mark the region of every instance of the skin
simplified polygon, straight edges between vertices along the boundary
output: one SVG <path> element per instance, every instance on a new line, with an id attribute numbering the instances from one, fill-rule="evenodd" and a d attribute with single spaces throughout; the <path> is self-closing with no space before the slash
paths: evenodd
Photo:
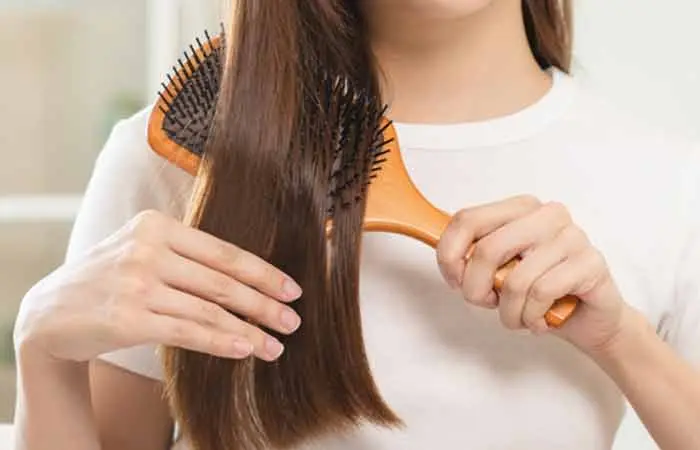
<path id="1" fill-rule="evenodd" d="M 233 358 L 253 355 L 274 360 L 281 348 L 267 349 L 268 336 L 222 312 L 225 307 L 284 332 L 282 314 L 299 293 L 286 276 L 253 256 L 214 238 L 186 228 L 156 212 L 141 215 L 73 264 L 65 265 L 35 286 L 24 298 L 15 333 L 20 381 L 17 404 L 17 450 L 151 450 L 168 449 L 172 425 L 159 383 L 105 364 L 87 363 L 101 353 L 142 343 L 164 343 Z M 644 318 L 624 302 L 599 251 L 592 247 L 584 232 L 573 223 L 564 204 L 543 203 L 526 195 L 486 205 L 475 205 L 456 214 L 437 248 L 437 262 L 447 283 L 463 292 L 466 302 L 497 310 L 505 328 L 528 328 L 537 333 L 555 333 L 599 364 L 624 392 L 660 446 L 666 450 L 700 448 L 700 375 L 659 339 Z M 552 82 L 538 67 L 528 49 L 517 0 L 374 0 L 365 3 L 374 48 L 386 77 L 383 89 L 392 104 L 391 118 L 403 122 L 452 122 L 480 120 L 512 113 L 540 99 Z M 583 302 L 575 316 L 559 331 L 546 330 L 542 316 L 556 298 L 569 293 L 579 296 Z M 525 256 L 498 295 L 491 289 L 495 268 L 517 253 Z M 477 251 L 465 261 L 467 247 L 477 241 Z M 416 28 L 422 33 L 405 33 Z"/>
<path id="2" fill-rule="evenodd" d="M 284 349 L 279 342 L 256 327 L 229 314 L 227 309 L 283 333 L 291 333 L 299 327 L 300 319 L 287 304 L 301 297 L 301 289 L 286 275 L 254 255 L 156 212 L 148 211 L 138 216 L 79 260 L 63 266 L 35 286 L 23 300 L 15 331 L 20 379 L 17 414 L 18 449 L 62 448 L 87 449 L 100 448 L 147 449 L 167 448 L 172 426 L 160 387 L 153 382 L 104 364 L 88 364 L 98 355 L 118 349 L 152 343 L 175 346 L 227 358 L 244 358 L 253 355 L 268 362 L 277 359 Z M 56 442 L 65 443 L 65 447 L 56 447 Z"/>

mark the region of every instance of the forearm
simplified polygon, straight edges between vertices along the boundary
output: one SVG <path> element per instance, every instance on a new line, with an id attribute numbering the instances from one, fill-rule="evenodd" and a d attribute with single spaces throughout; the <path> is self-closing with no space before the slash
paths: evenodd
<path id="1" fill-rule="evenodd" d="M 18 384 L 17 405 L 15 417 L 16 439 L 15 450 L 100 450 L 100 445 L 90 399 L 88 364 L 82 364 L 53 361 L 20 350 L 18 354 Z"/>
<path id="2" fill-rule="evenodd" d="M 619 386 L 659 446 L 665 450 L 690 450 L 700 448 L 700 372 L 682 359 L 664 342 L 658 337 L 650 325 L 641 317 L 635 313 L 630 313 L 630 324 L 617 340 L 594 358 Z"/>

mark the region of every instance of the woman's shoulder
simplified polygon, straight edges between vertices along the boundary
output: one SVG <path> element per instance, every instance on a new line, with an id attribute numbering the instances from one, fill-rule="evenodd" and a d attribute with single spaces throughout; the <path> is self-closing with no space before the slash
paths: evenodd
<path id="1" fill-rule="evenodd" d="M 691 179 L 700 180 L 700 142 L 689 133 L 654 114 L 645 113 L 632 104 L 627 104 L 618 97 L 573 77 L 567 77 L 574 93 L 568 108 L 558 125 L 561 140 L 566 142 L 573 152 L 584 154 L 590 165 L 603 172 L 614 171 L 621 182 L 636 186 L 645 191 L 645 187 L 659 192 L 666 189 L 677 189 Z"/>
<path id="2" fill-rule="evenodd" d="M 131 116 L 123 119 L 116 123 L 97 159 L 90 184 L 95 190 L 104 185 L 110 188 L 120 186 L 125 198 L 132 201 L 134 210 L 155 209 L 178 216 L 182 216 L 195 179 L 191 175 L 168 161 L 155 152 L 148 143 L 148 125 L 153 105 L 149 105 Z"/>
<path id="3" fill-rule="evenodd" d="M 576 75 L 564 75 L 564 84 L 568 85 L 571 100 L 565 116 L 566 120 L 575 123 L 585 131 L 598 130 L 598 136 L 655 144 L 662 141 L 683 146 L 693 145 L 693 138 L 687 133 L 683 134 L 683 128 L 671 123 L 674 111 L 670 111 L 668 115 L 660 115 L 650 110 L 654 107 L 651 100 L 643 100 L 647 106 L 640 106 L 640 102 L 630 102 L 629 94 L 621 95 L 614 95 L 610 88 L 605 88 L 589 79 Z M 643 99 L 647 94 L 640 89 L 639 97 Z"/>
<path id="4" fill-rule="evenodd" d="M 147 107 L 132 116 L 119 121 L 113 128 L 106 142 L 98 155 L 83 196 L 82 203 L 74 224 L 68 251 L 68 258 L 91 247 L 120 228 L 136 215 L 145 210 L 156 210 L 176 218 L 181 218 L 185 215 L 193 184 L 193 177 L 160 157 L 150 148 L 147 138 L 147 127 L 151 108 Z"/>
<path id="5" fill-rule="evenodd" d="M 168 183 L 176 185 L 191 184 L 193 180 L 192 176 L 183 170 L 167 161 L 155 152 L 148 143 L 148 126 L 153 105 L 149 105 L 131 116 L 118 121 L 114 126 L 110 135 L 98 158 L 97 164 L 111 164 L 115 170 L 125 170 L 134 175 L 150 175 L 165 178 Z"/>

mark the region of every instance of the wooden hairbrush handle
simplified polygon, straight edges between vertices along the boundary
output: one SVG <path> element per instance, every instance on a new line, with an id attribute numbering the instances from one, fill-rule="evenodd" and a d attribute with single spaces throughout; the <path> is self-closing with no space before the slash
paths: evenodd
<path id="1" fill-rule="evenodd" d="M 451 216 L 433 205 L 426 199 L 412 181 L 402 160 L 395 129 L 390 125 L 386 130 L 385 137 L 390 138 L 391 142 L 388 146 L 389 152 L 385 156 L 385 161 L 380 172 L 369 188 L 363 228 L 366 231 L 375 231 L 401 234 L 419 240 L 435 249 L 445 229 L 451 221 Z M 560 328 L 576 310 L 579 300 L 572 296 L 566 296 L 556 301 L 544 317 L 549 327 Z M 496 273 L 494 279 L 494 287 L 496 291 L 501 289 L 506 278 L 517 264 L 520 258 L 515 258 L 504 265 Z M 475 250 L 473 244 L 468 251 L 466 258 Z"/>
<path id="2" fill-rule="evenodd" d="M 370 210 L 365 220 L 365 231 L 380 231 L 401 234 L 416 239 L 436 248 L 442 234 L 451 220 L 451 216 L 433 207 L 426 202 L 408 202 L 400 205 L 394 204 L 405 214 L 414 214 L 411 219 L 404 221 L 397 218 L 401 215 L 398 212 L 392 215 L 390 210 L 384 207 L 379 207 L 382 213 L 380 218 Z M 557 300 L 545 315 L 545 320 L 548 326 L 554 328 L 560 328 L 573 314 L 580 300 L 573 296 L 566 296 Z M 494 287 L 496 291 L 501 289 L 507 277 L 519 262 L 521 258 L 515 257 L 496 271 L 494 278 Z M 469 258 L 475 248 L 475 244 L 471 245 L 465 258 Z M 391 215 L 395 219 L 390 221 L 385 218 Z"/>

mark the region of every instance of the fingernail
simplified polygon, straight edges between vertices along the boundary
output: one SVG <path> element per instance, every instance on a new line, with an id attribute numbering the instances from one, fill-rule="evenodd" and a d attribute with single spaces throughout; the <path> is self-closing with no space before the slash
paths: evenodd
<path id="1" fill-rule="evenodd" d="M 284 350 L 284 346 L 280 342 L 274 338 L 268 336 L 265 343 L 265 349 L 267 354 L 270 359 L 275 360 L 282 354 Z"/>
<path id="2" fill-rule="evenodd" d="M 287 277 L 283 284 L 283 291 L 286 299 L 290 300 L 296 300 L 301 297 L 302 293 L 301 287 L 295 282 Z"/>
<path id="3" fill-rule="evenodd" d="M 246 356 L 250 355 L 253 351 L 253 345 L 246 341 L 235 340 L 233 344 L 234 349 L 237 354 L 241 356 Z"/>
<path id="4" fill-rule="evenodd" d="M 292 311 L 284 310 L 281 315 L 281 322 L 282 326 L 286 332 L 291 333 L 295 332 L 299 327 L 301 323 L 301 319 L 297 314 Z"/>

